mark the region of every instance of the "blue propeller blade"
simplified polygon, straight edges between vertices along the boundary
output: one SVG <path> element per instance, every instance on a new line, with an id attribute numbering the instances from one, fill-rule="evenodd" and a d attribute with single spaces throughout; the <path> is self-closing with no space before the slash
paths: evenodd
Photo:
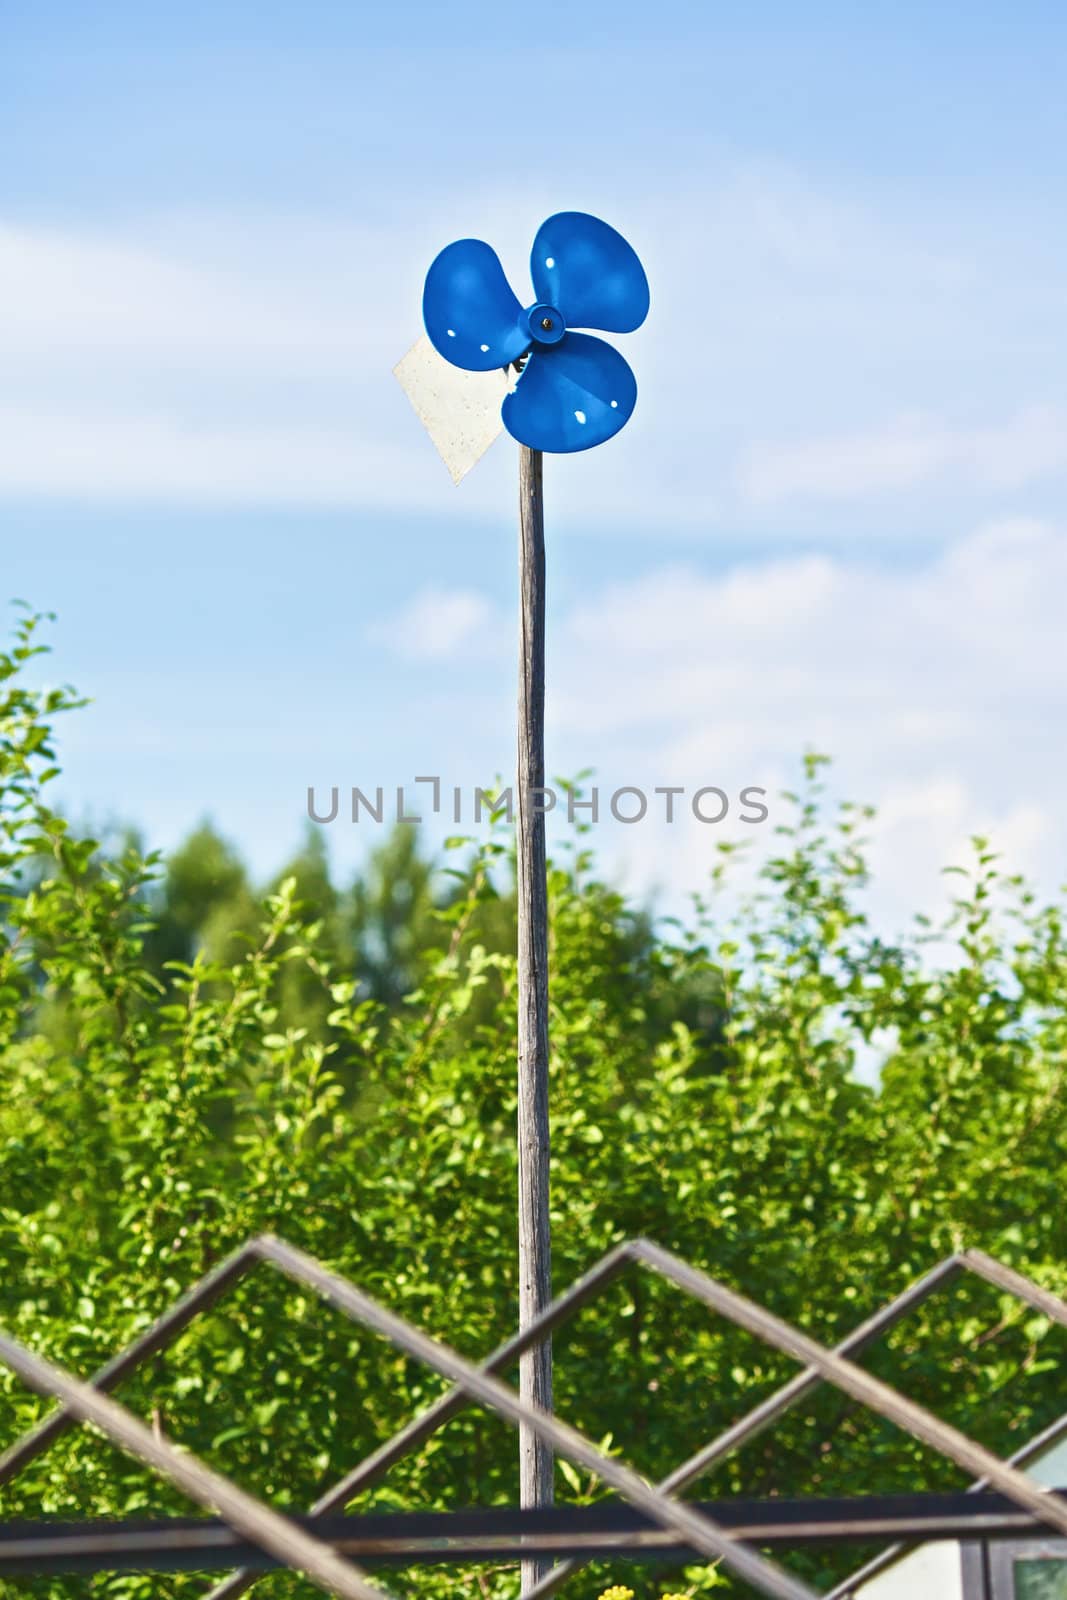
<path id="1" fill-rule="evenodd" d="M 522 307 L 509 286 L 495 251 L 484 241 L 467 239 L 452 243 L 439 253 L 429 269 L 424 290 L 423 313 L 427 333 L 437 352 L 453 364 L 469 371 L 486 371 L 507 366 L 523 354 L 531 342 Z"/>
<path id="2" fill-rule="evenodd" d="M 503 421 L 513 437 L 530 448 L 562 454 L 582 450 L 602 443 L 619 431 L 630 417 L 636 403 L 637 387 L 635 378 L 625 359 L 602 339 L 569 331 L 558 345 L 533 351 L 514 390 L 503 402 Z"/>
<path id="3" fill-rule="evenodd" d="M 581 212 L 562 212 L 547 219 L 537 232 L 531 256 L 531 272 L 537 299 L 558 308 L 568 327 L 588 327 L 619 333 L 635 331 L 647 316 L 650 301 L 648 281 L 635 251 L 617 231 L 599 219 Z"/>

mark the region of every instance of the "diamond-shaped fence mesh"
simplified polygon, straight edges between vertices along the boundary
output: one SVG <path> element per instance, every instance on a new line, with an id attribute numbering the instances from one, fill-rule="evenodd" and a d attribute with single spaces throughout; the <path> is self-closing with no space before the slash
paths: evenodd
<path id="1" fill-rule="evenodd" d="M 551 1558 L 556 1562 L 529 1594 L 546 1600 L 588 1559 L 610 1556 L 718 1562 L 774 1600 L 813 1600 L 814 1591 L 761 1550 L 814 1540 L 898 1538 L 911 1542 L 981 1531 L 984 1536 L 1042 1529 L 1067 1536 L 1067 1501 L 860 1367 L 854 1360 L 897 1322 L 963 1273 L 973 1274 L 1067 1328 L 1067 1302 L 977 1250 L 947 1257 L 831 1349 L 649 1240 L 619 1244 L 524 1328 L 475 1366 L 300 1250 L 272 1236 L 260 1236 L 218 1265 L 127 1348 L 83 1382 L 0 1331 L 0 1358 L 33 1390 L 60 1402 L 57 1409 L 0 1455 L 0 1489 L 77 1423 L 88 1423 L 215 1516 L 115 1523 L 0 1523 L 0 1574 L 28 1576 L 60 1571 L 233 1569 L 205 1599 L 230 1600 L 248 1590 L 266 1567 L 283 1566 L 301 1573 L 326 1592 L 352 1600 L 379 1600 L 389 1592 L 369 1577 L 364 1565 Z M 453 1387 L 328 1489 L 302 1518 L 283 1515 L 173 1444 L 110 1396 L 120 1382 L 165 1348 L 244 1276 L 265 1264 L 450 1381 Z M 801 1366 L 796 1376 L 672 1470 L 656 1487 L 554 1414 L 528 1406 L 500 1376 L 623 1273 L 635 1270 L 652 1272 Z M 968 1494 L 866 1497 L 848 1500 L 683 1501 L 678 1495 L 727 1455 L 750 1441 L 825 1382 L 969 1472 L 977 1481 Z M 557 1455 L 593 1473 L 620 1498 L 599 1506 L 521 1512 L 501 1509 L 452 1513 L 344 1516 L 346 1506 L 468 1404 L 478 1404 L 516 1426 L 525 1422 Z"/>

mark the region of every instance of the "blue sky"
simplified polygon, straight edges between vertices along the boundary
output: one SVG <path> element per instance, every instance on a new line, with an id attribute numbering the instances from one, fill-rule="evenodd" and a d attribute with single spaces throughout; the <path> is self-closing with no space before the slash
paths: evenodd
<path id="1" fill-rule="evenodd" d="M 390 374 L 418 332 L 421 277 L 437 248 L 459 234 L 493 241 L 518 288 L 536 223 L 570 206 L 603 215 L 631 238 L 649 268 L 654 312 L 625 348 L 642 388 L 633 422 L 603 450 L 547 464 L 550 609 L 549 767 L 595 767 L 606 783 L 784 783 L 809 743 L 832 750 L 841 789 L 884 808 L 876 853 L 888 908 L 925 904 L 970 830 L 987 827 L 1013 860 L 1051 886 L 1063 877 L 1063 531 L 1067 501 L 1067 211 L 1062 153 L 1067 146 L 1067 19 L 1061 6 L 640 6 L 330 5 L 10 5 L 0 11 L 0 592 L 58 611 L 52 668 L 95 699 L 64 735 L 64 800 L 79 815 L 132 817 L 165 847 L 209 812 L 265 874 L 299 841 L 307 783 L 393 784 L 430 770 L 468 788 L 510 765 L 513 708 L 514 448 L 504 439 L 455 490 Z M 710 852 L 708 828 L 603 829 L 612 867 L 675 898 L 699 880 Z M 346 870 L 374 835 L 337 826 L 330 842 Z"/>

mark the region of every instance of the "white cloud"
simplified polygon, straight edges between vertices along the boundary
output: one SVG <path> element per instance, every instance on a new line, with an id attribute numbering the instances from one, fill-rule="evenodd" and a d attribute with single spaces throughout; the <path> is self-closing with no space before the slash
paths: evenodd
<path id="1" fill-rule="evenodd" d="M 622 221 L 646 256 L 654 293 L 648 328 L 618 342 L 637 372 L 642 400 L 622 439 L 598 452 L 552 462 L 552 515 L 559 525 L 618 538 L 663 527 L 674 538 L 769 528 L 777 539 L 796 536 L 780 509 L 817 505 L 823 537 L 837 536 L 854 499 L 874 500 L 908 486 L 999 496 L 1062 471 L 1066 438 L 1059 280 L 1042 269 L 1037 229 L 1023 297 L 991 241 L 878 203 L 821 187 L 800 174 L 733 163 L 635 190 Z M 455 494 L 389 373 L 418 332 L 422 267 L 458 219 L 423 209 L 356 227 L 310 215 L 147 216 L 100 232 L 0 223 L 0 493 L 105 500 L 324 504 L 496 514 L 512 483 L 512 452 L 497 449 Z M 525 244 L 539 197 L 488 192 L 469 195 L 462 225 L 497 242 L 519 293 L 526 283 Z M 910 525 L 937 539 L 937 527 L 915 494 Z"/>
<path id="2" fill-rule="evenodd" d="M 667 568 L 605 589 L 573 609 L 560 630 L 548 702 L 556 771 L 594 766 L 605 783 L 716 784 L 735 795 L 743 785 L 794 786 L 800 751 L 811 744 L 835 757 L 834 782 L 851 797 L 880 807 L 873 855 L 884 913 L 901 917 L 944 900 L 943 867 L 966 857 L 970 835 L 987 833 L 1015 869 L 1039 875 L 1050 889 L 1059 882 L 1067 841 L 1061 798 L 1067 790 L 1067 748 L 1049 733 L 1067 719 L 1067 686 L 1063 672 L 1062 594 L 1067 590 L 1067 534 L 1044 522 L 1017 518 L 984 527 L 918 567 L 874 567 L 868 561 L 818 556 L 740 565 L 717 576 L 691 566 Z M 712 855 L 712 830 L 691 823 L 676 829 L 632 829 L 615 844 L 633 873 L 677 890 L 693 886 Z"/>
<path id="3" fill-rule="evenodd" d="M 0 493 L 28 496 L 212 504 L 392 505 L 402 483 L 409 503 L 430 504 L 431 472 L 420 471 L 417 424 L 406 436 L 402 396 L 393 397 L 390 368 L 401 348 L 381 316 L 371 314 L 381 258 L 375 237 L 307 222 L 288 230 L 280 217 L 269 224 L 155 227 L 117 236 L 0 226 Z"/>
<path id="4" fill-rule="evenodd" d="M 183 416 L 90 416 L 0 408 L 0 485 L 10 493 L 25 495 L 75 494 L 93 502 L 129 498 L 198 504 L 241 505 L 252 496 L 263 502 L 314 507 L 392 504 L 391 484 L 402 480 L 408 464 L 398 444 L 364 439 L 335 426 L 317 427 L 297 423 L 211 426 Z"/>
<path id="5" fill-rule="evenodd" d="M 393 616 L 372 625 L 371 636 L 400 658 L 415 662 L 442 661 L 485 654 L 490 645 L 490 633 L 496 631 L 496 618 L 492 605 L 485 596 L 475 591 L 428 588 L 417 593 L 404 608 Z"/>
<path id="6" fill-rule="evenodd" d="M 343 374 L 380 345 L 380 321 L 363 314 L 361 294 L 368 241 L 355 231 L 304 224 L 302 248 L 289 261 L 290 273 L 280 272 L 275 258 L 282 218 L 263 237 L 261 229 L 250 224 L 235 255 L 229 232 L 220 222 L 216 234 L 154 238 L 150 227 L 128 237 L 0 225 L 0 344 L 8 371 L 18 358 L 48 359 L 62 366 L 87 355 L 109 363 L 128 361 L 140 368 L 191 370 L 218 375 L 239 361 L 256 374 L 310 372 Z"/>
<path id="7" fill-rule="evenodd" d="M 872 865 L 877 875 L 891 878 L 906 860 L 908 882 L 922 881 L 931 886 L 946 866 L 965 864 L 969 857 L 969 841 L 975 836 L 994 837 L 996 847 L 1012 870 L 1033 873 L 1041 869 L 1044 849 L 1055 837 L 1052 794 L 1044 807 L 1024 798 L 1005 798 L 999 807 L 987 805 L 973 783 L 969 785 L 957 766 L 955 774 L 937 773 L 910 783 L 898 783 L 889 778 L 879 800 L 879 821 L 872 851 Z"/>
<path id="8" fill-rule="evenodd" d="M 816 438 L 783 445 L 755 444 L 745 453 L 738 469 L 738 486 L 741 499 L 757 506 L 800 497 L 847 499 L 912 488 L 952 475 L 985 488 L 1012 490 L 1049 475 L 1067 473 L 1067 415 L 1044 407 L 1023 411 L 1003 423 L 977 428 L 949 428 L 936 417 L 910 416 L 896 419 L 881 429 Z"/>

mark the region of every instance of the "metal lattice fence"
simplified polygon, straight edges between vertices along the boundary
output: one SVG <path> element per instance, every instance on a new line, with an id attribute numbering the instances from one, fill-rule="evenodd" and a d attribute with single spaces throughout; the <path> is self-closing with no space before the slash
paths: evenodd
<path id="1" fill-rule="evenodd" d="M 523 1329 L 476 1366 L 371 1298 L 353 1283 L 277 1237 L 261 1236 L 247 1243 L 198 1282 L 133 1343 L 84 1382 L 0 1331 L 0 1358 L 35 1392 L 59 1400 L 59 1408 L 0 1455 L 0 1490 L 76 1423 L 91 1423 L 119 1448 L 148 1466 L 214 1517 L 80 1524 L 0 1523 L 0 1574 L 29 1575 L 52 1571 L 236 1569 L 210 1590 L 207 1600 L 229 1600 L 247 1591 L 267 1566 L 286 1566 L 344 1600 L 381 1600 L 389 1592 L 370 1580 L 365 1566 L 550 1557 L 556 1562 L 531 1593 L 547 1598 L 588 1559 L 609 1556 L 719 1562 L 773 1600 L 814 1600 L 814 1591 L 761 1550 L 823 1540 L 898 1538 L 911 1542 L 966 1532 L 988 1538 L 1042 1527 L 1067 1536 L 1067 1501 L 857 1365 L 855 1359 L 897 1322 L 961 1274 L 975 1275 L 1067 1328 L 1067 1302 L 976 1249 L 945 1258 L 831 1349 L 668 1251 L 642 1238 L 615 1247 Z M 173 1444 L 110 1396 L 121 1381 L 169 1345 L 246 1274 L 263 1265 L 271 1267 L 452 1382 L 452 1388 L 328 1489 L 303 1517 L 284 1516 Z M 655 1486 L 554 1414 L 526 1404 L 500 1376 L 622 1274 L 635 1269 L 652 1273 L 802 1366 L 792 1379 L 692 1455 Z M 822 1382 L 830 1384 L 975 1476 L 970 1494 L 866 1497 L 851 1500 L 686 1502 L 678 1495 L 725 1456 L 754 1438 Z M 524 1424 L 557 1455 L 596 1474 L 620 1501 L 550 1510 L 343 1516 L 346 1506 L 468 1404 L 479 1404 L 515 1426 Z"/>

